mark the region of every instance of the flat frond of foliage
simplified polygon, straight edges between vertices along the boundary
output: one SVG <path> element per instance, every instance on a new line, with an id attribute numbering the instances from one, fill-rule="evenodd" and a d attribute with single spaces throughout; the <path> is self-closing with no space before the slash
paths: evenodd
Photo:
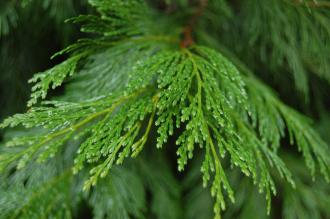
<path id="1" fill-rule="evenodd" d="M 193 152 L 196 145 L 205 149 L 205 159 L 202 166 L 204 185 L 212 179 L 211 193 L 216 199 L 215 213 L 220 214 L 220 208 L 225 209 L 225 204 L 222 192 L 222 187 L 234 202 L 234 195 L 228 181 L 220 160 L 228 152 L 234 166 L 238 166 L 247 176 L 251 176 L 258 185 L 261 192 L 265 191 L 269 202 L 271 193 L 275 193 L 275 186 L 268 169 L 270 165 L 276 167 L 281 175 L 292 183 L 291 175 L 275 151 L 283 134 L 284 122 L 279 120 L 283 117 L 290 132 L 295 131 L 294 136 L 306 159 L 308 166 L 315 172 L 314 155 L 317 160 L 323 173 L 327 176 L 328 172 L 327 165 L 328 159 L 317 144 L 322 141 L 308 128 L 306 134 L 300 137 L 302 132 L 308 125 L 295 118 L 298 114 L 290 110 L 282 104 L 267 90 L 253 91 L 267 104 L 278 105 L 279 109 L 273 115 L 279 122 L 280 126 L 274 126 L 271 134 L 262 129 L 267 123 L 254 115 L 262 115 L 267 109 L 249 106 L 255 102 L 249 101 L 248 85 L 235 67 L 223 56 L 213 50 L 196 46 L 189 50 L 161 52 L 142 63 L 137 64 L 123 93 L 118 92 L 112 95 L 78 103 L 51 101 L 47 101 L 42 106 L 32 108 L 27 114 L 19 114 L 4 121 L 1 127 L 22 125 L 27 128 L 40 127 L 48 129 L 50 133 L 39 136 L 23 137 L 7 142 L 8 146 L 30 145 L 26 149 L 7 158 L 4 154 L 1 162 L 3 167 L 18 159 L 18 168 L 24 167 L 27 162 L 34 158 L 41 162 L 55 155 L 65 142 L 74 137 L 87 137 L 81 145 L 75 158 L 74 171 L 82 170 L 86 163 L 95 165 L 90 172 L 90 177 L 85 183 L 84 189 L 88 189 L 98 181 L 99 177 L 105 177 L 113 165 L 122 163 L 126 157 L 138 155 L 147 141 L 150 130 L 155 122 L 159 134 L 157 146 L 161 148 L 176 128 L 183 127 L 184 131 L 177 139 L 178 169 L 183 170 L 189 159 L 193 158 Z M 259 139 L 251 124 L 242 115 L 244 111 L 249 114 L 255 124 L 259 124 L 259 132 L 263 139 Z M 269 142 L 273 145 L 273 149 L 268 147 Z M 146 127 L 142 128 L 145 122 Z M 152 86 L 156 83 L 157 87 Z"/>
<path id="2" fill-rule="evenodd" d="M 329 180 L 330 159 L 326 154 L 327 146 L 311 127 L 308 120 L 297 112 L 285 105 L 260 81 L 239 71 L 231 61 L 219 52 L 204 46 L 194 45 L 188 48 L 179 48 L 177 32 L 172 33 L 160 32 L 154 25 L 165 27 L 172 21 L 163 17 L 163 22 L 155 24 L 152 11 L 144 1 L 136 0 L 119 1 L 91 0 L 99 15 L 80 16 L 72 20 L 83 23 L 82 31 L 97 34 L 98 38 L 90 40 L 81 40 L 58 54 L 67 53 L 71 55 L 67 60 L 49 70 L 35 75 L 30 82 L 35 83 L 28 105 L 33 107 L 23 114 L 17 114 L 4 120 L 0 127 L 9 127 L 42 128 L 42 132 L 37 135 L 18 137 L 7 142 L 7 146 L 19 149 L 16 154 L 0 154 L 0 171 L 14 165 L 19 169 L 34 161 L 45 162 L 68 146 L 67 141 L 74 139 L 79 142 L 72 169 L 75 175 L 89 169 L 89 176 L 83 186 L 84 190 L 91 191 L 91 187 L 102 182 L 101 178 L 108 177 L 114 166 L 122 164 L 125 159 L 138 156 L 146 145 L 154 129 L 157 133 L 156 148 L 163 148 L 176 131 L 180 130 L 175 141 L 177 148 L 177 169 L 183 171 L 198 149 L 203 150 L 204 156 L 200 169 L 204 186 L 210 186 L 211 194 L 215 200 L 214 208 L 215 218 L 219 218 L 222 210 L 226 209 L 225 196 L 235 202 L 234 192 L 227 177 L 228 170 L 223 167 L 224 159 L 228 157 L 233 167 L 237 167 L 245 176 L 250 177 L 260 193 L 265 193 L 269 213 L 272 194 L 277 194 L 272 172 L 275 168 L 283 180 L 295 186 L 291 173 L 277 152 L 287 129 L 293 143 L 302 153 L 308 168 L 315 174 L 317 169 Z M 70 75 L 73 81 L 68 99 L 44 101 L 37 105 L 39 99 L 45 99 L 48 91 L 62 85 Z M 91 198 L 95 201 L 101 198 L 97 193 L 111 194 L 111 187 L 106 189 L 101 186 Z M 83 90 L 81 94 L 87 93 L 85 100 L 74 95 L 75 86 Z M 127 214 L 140 215 L 142 207 L 138 207 Z M 108 212 L 98 211 L 101 218 L 106 214 L 109 218 Z"/>

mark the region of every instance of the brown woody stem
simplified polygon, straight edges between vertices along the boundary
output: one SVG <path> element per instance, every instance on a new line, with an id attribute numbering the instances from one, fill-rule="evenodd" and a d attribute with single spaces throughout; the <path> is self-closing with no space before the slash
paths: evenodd
<path id="1" fill-rule="evenodd" d="M 193 15 L 189 21 L 189 23 L 184 27 L 183 32 L 183 38 L 180 43 L 180 47 L 182 48 L 186 48 L 190 46 L 194 43 L 193 36 L 192 37 L 193 28 L 195 25 L 198 19 L 203 13 L 208 4 L 208 0 L 202 0 L 198 1 L 200 2 L 199 6 L 196 11 Z"/>

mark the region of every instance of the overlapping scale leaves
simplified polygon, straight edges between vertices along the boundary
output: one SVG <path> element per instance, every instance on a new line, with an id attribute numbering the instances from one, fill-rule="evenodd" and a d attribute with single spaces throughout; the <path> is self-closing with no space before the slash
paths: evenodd
<path id="1" fill-rule="evenodd" d="M 115 95 L 89 101 L 82 103 L 48 102 L 48 106 L 34 108 L 29 112 L 25 114 L 18 114 L 4 121 L 3 126 L 12 125 L 10 126 L 22 125 L 27 128 L 32 127 L 41 127 L 47 129 L 48 133 L 42 133 L 37 136 L 26 136 L 15 138 L 7 143 L 8 146 L 16 147 L 23 145 L 28 146 L 13 155 L 2 155 L 0 163 L 3 169 L 14 160 L 18 160 L 18 168 L 24 167 L 27 163 L 35 158 L 40 162 L 44 161 L 48 158 L 54 156 L 59 149 L 74 135 L 75 138 L 88 136 L 79 148 L 77 158 L 75 159 L 74 172 L 82 169 L 85 163 L 94 163 L 106 157 L 105 161 L 91 170 L 92 177 L 86 183 L 85 188 L 88 189 L 91 184 L 95 184 L 99 176 L 105 177 L 108 171 L 114 163 L 121 163 L 125 157 L 130 155 L 135 156 L 140 152 L 147 139 L 152 123 L 152 117 L 150 117 L 147 128 L 142 127 L 142 123 L 146 116 L 155 110 L 153 106 L 154 99 L 150 97 L 150 94 L 141 95 L 141 91 L 137 91 L 131 95 L 115 97 Z M 140 132 L 144 132 L 143 136 Z"/>
<path id="2" fill-rule="evenodd" d="M 124 73 L 128 72 L 137 59 L 141 60 L 143 56 L 147 57 L 151 56 L 154 52 L 177 41 L 171 35 L 162 35 L 166 30 L 156 28 L 155 23 L 150 22 L 153 18 L 153 11 L 146 5 L 145 1 L 139 1 L 135 0 L 129 1 L 114 1 L 94 0 L 89 3 L 94 7 L 100 15 L 83 15 L 70 19 L 71 22 L 81 24 L 81 31 L 101 35 L 101 37 L 94 39 L 82 39 L 63 50 L 55 54 L 53 57 L 65 54 L 71 54 L 71 57 L 50 69 L 36 74 L 29 82 L 34 83 L 30 100 L 28 102 L 28 107 L 37 103 L 39 99 L 45 99 L 48 91 L 56 88 L 63 83 L 68 77 L 75 76 L 73 85 L 67 89 L 75 89 L 76 94 L 78 89 L 87 89 L 83 91 L 90 97 L 99 96 L 104 92 L 108 92 L 124 85 L 127 81 Z M 66 99 L 78 99 L 77 95 L 70 97 L 70 93 Z M 167 21 L 163 19 L 163 25 L 165 28 Z M 110 80 L 114 83 L 103 83 Z M 97 71 L 100 73 L 95 75 L 93 71 Z M 74 74 L 77 72 L 82 73 L 77 76 Z M 173 35 L 178 35 L 174 30 Z"/>
<path id="3" fill-rule="evenodd" d="M 205 186 L 211 180 L 211 193 L 216 198 L 215 211 L 216 215 L 220 214 L 221 209 L 225 209 L 225 201 L 222 190 L 226 191 L 233 202 L 234 196 L 221 163 L 221 158 L 229 154 L 233 166 L 239 167 L 245 175 L 250 176 L 258 186 L 260 191 L 266 193 L 266 199 L 270 202 L 271 194 L 276 192 L 274 183 L 268 169 L 274 166 L 284 178 L 294 185 L 290 173 L 276 153 L 279 138 L 283 136 L 284 118 L 288 127 L 293 124 L 295 131 L 304 128 L 294 124 L 296 112 L 292 118 L 281 110 L 287 109 L 268 91 L 248 89 L 249 82 L 223 55 L 205 47 L 196 46 L 189 49 L 184 49 L 176 51 L 166 50 L 136 64 L 132 69 L 127 87 L 124 91 L 82 102 L 61 102 L 53 101 L 45 102 L 44 106 L 32 108 L 28 113 L 15 115 L 4 121 L 2 127 L 22 125 L 26 127 L 42 127 L 51 131 L 40 136 L 18 138 L 8 142 L 8 146 L 30 145 L 12 157 L 3 156 L 1 162 L 3 167 L 18 159 L 18 168 L 24 167 L 25 163 L 34 158 L 41 162 L 52 156 L 72 137 L 86 139 L 80 146 L 75 159 L 74 172 L 84 169 L 86 162 L 94 166 L 90 171 L 90 177 L 85 183 L 84 188 L 88 189 L 97 182 L 100 177 L 105 177 L 113 165 L 122 163 L 125 158 L 139 154 L 147 140 L 154 121 L 158 130 L 157 147 L 161 148 L 179 127 L 183 130 L 176 140 L 179 170 L 183 170 L 188 161 L 192 158 L 197 146 L 204 149 L 205 157 L 201 169 Z M 314 145 L 321 139 L 309 133 L 308 139 L 298 143 L 306 159 L 308 166 L 314 171 L 316 165 L 312 156 L 316 156 L 324 174 L 328 174 L 327 163 L 329 159 L 320 153 L 322 149 Z M 272 116 L 280 120 L 280 127 L 273 123 L 266 128 L 273 128 L 272 134 L 263 130 L 267 124 L 263 120 L 265 111 L 270 103 L 279 104 Z M 262 107 L 256 107 L 253 101 L 249 101 L 249 94 L 258 95 L 266 104 Z M 252 124 L 244 115 L 250 115 Z M 260 126 L 255 131 L 256 124 Z M 273 146 L 270 149 L 268 143 Z"/>
<path id="4" fill-rule="evenodd" d="M 230 154 L 233 164 L 240 167 L 245 174 L 253 177 L 254 181 L 259 184 L 260 191 L 266 191 L 268 201 L 270 201 L 270 190 L 276 191 L 267 168 L 268 160 L 270 165 L 274 163 L 282 175 L 292 182 L 290 174 L 286 169 L 284 164 L 276 154 L 267 148 L 266 144 L 262 143 L 248 125 L 241 119 L 239 111 L 248 109 L 247 96 L 243 80 L 238 71 L 228 60 L 218 53 L 204 47 L 195 47 L 190 50 L 185 50 L 178 52 L 164 52 L 154 57 L 143 66 L 138 67 L 139 72 L 133 72 L 132 81 L 129 88 L 143 87 L 153 79 L 157 81 L 159 92 L 159 100 L 157 106 L 158 118 L 156 122 L 159 134 L 157 147 L 161 147 L 173 133 L 174 129 L 183 127 L 183 131 L 175 143 L 179 146 L 178 152 L 178 169 L 182 171 L 190 158 L 191 160 L 196 144 L 205 149 L 205 160 L 202 167 L 204 183 L 206 185 L 212 176 L 212 193 L 216 198 L 215 213 L 219 215 L 220 207 L 225 208 L 224 199 L 221 191 L 223 187 L 228 193 L 231 199 L 234 200 L 233 192 L 230 187 L 219 158 L 224 156 L 226 152 Z M 147 67 L 151 71 L 146 71 Z"/>
<path id="5" fill-rule="evenodd" d="M 278 148 L 287 128 L 292 140 L 303 154 L 307 165 L 314 175 L 318 166 L 328 180 L 330 161 L 325 152 L 327 146 L 313 130 L 306 118 L 280 102 L 276 96 L 258 80 L 241 72 L 222 54 L 210 48 L 195 45 L 188 48 L 179 48 L 178 35 L 159 34 L 158 28 L 148 28 L 153 22 L 151 13 L 144 1 L 136 0 L 119 1 L 91 0 L 92 5 L 96 7 L 101 16 L 79 16 L 75 21 L 84 23 L 82 31 L 101 34 L 99 38 L 88 40 L 82 40 L 61 52 L 71 54 L 70 58 L 46 72 L 37 74 L 32 80 L 35 84 L 29 106 L 36 104 L 39 99 L 44 99 L 49 89 L 60 86 L 68 76 L 76 73 L 66 95 L 54 101 L 45 101 L 22 114 L 15 115 L 7 119 L 0 125 L 2 128 L 19 126 L 43 129 L 38 135 L 18 137 L 13 139 L 6 144 L 17 149 L 17 153 L 1 153 L 0 158 L 0 170 L 7 169 L 15 165 L 20 169 L 35 160 L 43 162 L 56 155 L 65 147 L 70 147 L 69 140 L 75 139 L 80 143 L 74 157 L 73 172 L 77 174 L 89 169 L 89 175 L 83 186 L 86 191 L 109 174 L 114 165 L 123 163 L 125 158 L 138 156 L 152 135 L 153 130 L 157 131 L 156 148 L 163 148 L 170 138 L 174 138 L 177 148 L 178 171 L 182 171 L 197 152 L 202 151 L 204 157 L 201 167 L 204 186 L 210 184 L 211 194 L 215 200 L 214 208 L 215 218 L 219 218 L 225 206 L 225 193 L 233 203 L 235 196 L 222 163 L 229 159 L 232 168 L 236 168 L 252 179 L 259 191 L 265 193 L 269 211 L 271 195 L 276 193 L 275 184 L 270 170 L 275 169 L 282 178 L 294 186 L 291 174 L 278 154 Z M 98 201 L 100 197 L 96 192 L 91 198 Z M 134 214 L 139 215 L 141 210 L 138 206 Z M 100 211 L 100 218 L 109 213 Z M 108 189 L 103 193 L 111 193 Z"/>

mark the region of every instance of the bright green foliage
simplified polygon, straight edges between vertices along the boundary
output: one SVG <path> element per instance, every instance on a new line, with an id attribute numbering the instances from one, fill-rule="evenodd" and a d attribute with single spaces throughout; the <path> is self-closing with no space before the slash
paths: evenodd
<path id="1" fill-rule="evenodd" d="M 226 209 L 226 197 L 235 202 L 234 190 L 242 191 L 231 183 L 233 168 L 240 170 L 245 176 L 250 177 L 260 193 L 265 193 L 268 213 L 270 212 L 271 196 L 276 194 L 275 179 L 290 183 L 287 192 L 296 186 L 292 175 L 279 155 L 280 142 L 287 130 L 292 144 L 297 146 L 313 176 L 321 173 L 329 181 L 330 159 L 327 155 L 327 146 L 312 128 L 309 120 L 280 101 L 273 91 L 249 73 L 238 69 L 228 58 L 216 50 L 195 44 L 186 48 L 179 47 L 180 40 L 176 22 L 160 13 L 141 0 L 91 0 L 90 4 L 96 9 L 99 15 L 80 16 L 71 20 L 82 24 L 82 32 L 97 34 L 97 38 L 80 40 L 57 54 L 69 54 L 69 58 L 49 70 L 36 74 L 30 81 L 34 84 L 28 106 L 33 107 L 23 114 L 17 114 L 4 120 L 2 128 L 19 126 L 40 129 L 36 134 L 14 138 L 6 143 L 17 153 L 4 152 L 0 154 L 0 170 L 6 171 L 15 165 L 19 169 L 37 162 L 45 162 L 71 148 L 75 153 L 69 157 L 72 162 L 65 171 L 57 174 L 71 180 L 77 178 L 84 181 L 85 198 L 93 210 L 95 218 L 143 218 L 147 215 L 155 215 L 159 218 L 180 218 L 180 210 L 176 209 L 179 191 L 175 190 L 178 186 L 167 171 L 156 173 L 155 167 L 142 163 L 140 167 L 126 169 L 124 159 L 137 156 L 147 149 L 158 148 L 170 148 L 167 144 L 172 138 L 176 143 L 177 169 L 182 172 L 193 157 L 201 151 L 203 158 L 199 167 L 204 187 L 210 186 L 211 196 L 215 199 L 214 208 L 215 218 L 221 218 L 221 211 Z M 76 187 L 72 182 L 61 179 L 59 184 L 49 188 L 60 197 L 55 202 L 52 197 L 45 198 L 45 210 L 50 202 L 56 206 L 59 200 L 63 203 L 69 195 L 58 190 L 56 186 Z M 37 105 L 39 100 L 46 98 L 49 91 L 62 85 L 67 79 L 66 94 L 54 100 L 44 101 Z M 279 54 L 281 61 L 286 60 L 299 79 L 306 74 L 294 68 L 291 56 Z M 145 209 L 145 188 L 153 194 L 151 213 Z M 272 1 L 274 8 L 282 6 L 283 2 Z M 293 38 L 298 31 L 288 31 L 287 35 Z M 306 79 L 302 78 L 302 90 L 306 91 Z M 67 213 L 69 207 L 62 206 L 60 213 Z M 302 28 L 304 37 L 311 25 Z M 278 20 L 280 26 L 291 22 Z M 32 217 L 29 212 L 21 217 Z M 310 54 L 312 47 L 304 48 Z M 38 198 L 43 199 L 46 194 L 42 193 Z M 295 199 L 288 194 L 287 200 Z M 52 214 L 53 205 L 50 209 L 47 213 Z M 298 188 L 305 191 L 300 183 Z M 145 154 L 141 159 L 149 159 Z M 244 198 L 238 196 L 239 203 Z M 123 164 L 125 168 L 115 166 Z M 276 45 L 282 51 L 281 45 Z M 222 0 L 218 6 L 224 4 Z M 32 215 L 37 218 L 42 216 Z"/>
<path id="2" fill-rule="evenodd" d="M 149 58 L 153 54 L 163 48 L 165 49 L 169 47 L 166 42 L 171 42 L 171 38 L 152 36 L 144 36 L 136 39 L 128 39 L 121 42 L 112 44 L 96 41 L 91 41 L 87 40 L 81 41 L 69 48 L 86 47 L 92 50 L 99 48 L 95 54 L 91 52 L 90 56 L 86 57 L 86 62 L 83 69 L 79 69 L 79 74 L 73 75 L 72 82 L 66 86 L 66 94 L 62 99 L 73 101 L 80 101 L 87 98 L 92 98 L 96 96 L 109 95 L 109 92 L 115 92 L 124 88 L 128 80 L 127 72 L 130 72 L 137 62 L 141 62 L 145 59 Z M 95 69 L 99 73 L 96 75 L 94 74 Z M 40 83 L 44 83 L 41 80 Z"/>
<path id="3" fill-rule="evenodd" d="M 193 156 L 194 144 L 205 148 L 205 159 L 202 167 L 203 177 L 205 185 L 210 178 L 210 172 L 214 172 L 214 178 L 212 184 L 212 193 L 216 198 L 215 213 L 220 214 L 220 207 L 225 208 L 224 200 L 221 190 L 221 183 L 233 202 L 234 197 L 220 161 L 218 150 L 223 157 L 226 150 L 230 155 L 234 165 L 239 166 L 246 175 L 252 176 L 255 182 L 259 184 L 260 191 L 266 190 L 267 198 L 270 202 L 270 190 L 276 191 L 266 166 L 265 158 L 269 159 L 270 165 L 275 165 L 283 176 L 292 181 L 281 160 L 259 140 L 255 134 L 241 118 L 235 107 L 242 107 L 242 111 L 248 109 L 246 101 L 247 97 L 244 87 L 244 83 L 237 70 L 232 64 L 218 53 L 203 47 L 196 47 L 191 50 L 184 50 L 169 56 L 162 54 L 152 58 L 143 65 L 135 68 L 141 74 L 132 74 L 128 89 L 128 95 L 116 94 L 79 103 L 54 102 L 45 102 L 52 107 L 45 106 L 32 108 L 27 114 L 19 114 L 4 121 L 2 127 L 22 125 L 28 128 L 41 126 L 52 131 L 48 134 L 38 136 L 18 138 L 8 142 L 9 146 L 31 145 L 15 155 L 5 156 L 1 159 L 4 167 L 18 158 L 18 168 L 24 167 L 25 163 L 34 157 L 40 162 L 54 155 L 65 142 L 73 135 L 81 137 L 87 134 L 87 139 L 81 145 L 75 160 L 74 170 L 77 171 L 83 168 L 85 162 L 92 163 L 98 163 L 102 157 L 106 157 L 104 161 L 90 170 L 91 177 L 85 183 L 85 189 L 89 189 L 91 185 L 95 185 L 99 177 L 105 177 L 114 163 L 120 164 L 126 156 L 136 156 L 142 149 L 147 139 L 156 113 L 160 115 L 156 123 L 159 127 L 158 148 L 162 145 L 173 131 L 173 119 L 177 121 L 176 127 L 182 126 L 185 121 L 185 131 L 177 138 L 178 150 L 178 169 L 182 171 L 189 158 Z M 152 73 L 158 73 L 157 81 L 158 89 L 146 87 L 153 77 Z M 149 113 L 146 129 L 141 129 L 142 122 Z M 215 79 L 220 80 L 222 86 L 229 88 L 221 90 Z M 168 74 L 162 74 L 164 65 Z M 138 80 L 133 77 L 144 78 L 144 80 Z M 254 161 L 253 157 L 259 158 Z M 164 114 L 166 119 L 162 119 Z"/>
<path id="4" fill-rule="evenodd" d="M 84 55 L 85 54 L 81 54 L 81 55 L 74 56 L 70 58 L 62 63 L 47 71 L 42 73 L 36 74 L 34 75 L 32 79 L 29 80 L 30 83 L 36 83 L 33 87 L 32 89 L 33 93 L 32 93 L 30 101 L 28 102 L 28 106 L 31 106 L 37 102 L 39 98 L 45 98 L 47 94 L 47 92 L 50 88 L 54 89 L 62 84 L 64 80 L 67 76 L 72 76 L 72 75 L 75 71 L 79 61 Z"/>
<path id="5" fill-rule="evenodd" d="M 83 23 L 81 31 L 89 33 L 101 34 L 101 37 L 97 39 L 83 39 L 54 55 L 55 56 L 67 53 L 73 53 L 72 57 L 60 64 L 45 72 L 36 74 L 30 81 L 35 83 L 28 106 L 35 104 L 39 98 L 45 99 L 47 92 L 50 88 L 54 89 L 60 85 L 66 77 L 71 76 L 76 72 L 81 59 L 86 59 L 84 68 L 80 70 L 80 74 L 76 76 L 74 82 L 68 89 L 72 89 L 76 93 L 77 89 L 82 89 L 89 98 L 99 96 L 122 87 L 127 80 L 127 76 L 123 73 L 129 72 L 137 61 L 141 62 L 143 57 L 151 56 L 151 54 L 168 45 L 163 43 L 175 41 L 170 35 L 168 36 L 159 35 L 158 30 L 150 22 L 153 18 L 152 11 L 147 11 L 146 5 L 143 1 L 139 1 L 125 2 L 110 1 L 105 3 L 104 1 L 91 1 L 92 5 L 97 8 L 101 16 L 83 15 L 70 20 L 75 23 Z M 100 72 L 95 76 L 94 70 Z M 138 14 L 131 16 L 137 11 Z M 116 14 L 112 17 L 106 16 Z M 166 27 L 166 22 L 162 25 Z M 136 11 L 137 6 L 140 10 Z M 77 98 L 76 95 L 72 98 Z"/>

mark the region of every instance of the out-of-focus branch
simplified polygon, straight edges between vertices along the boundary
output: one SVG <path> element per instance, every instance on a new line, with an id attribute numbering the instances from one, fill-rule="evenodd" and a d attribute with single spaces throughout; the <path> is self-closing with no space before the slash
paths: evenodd
<path id="1" fill-rule="evenodd" d="M 193 28 L 196 23 L 198 19 L 203 13 L 208 4 L 208 0 L 200 0 L 200 2 L 199 6 L 196 11 L 193 15 L 189 21 L 189 23 L 184 27 L 183 34 L 183 38 L 181 42 L 180 41 L 180 46 L 181 48 L 185 48 L 188 47 L 194 43 L 193 37 L 192 36 Z"/>
<path id="2" fill-rule="evenodd" d="M 310 1 L 296 0 L 294 0 L 292 1 L 294 5 L 307 5 L 307 6 L 312 8 L 329 7 L 330 9 L 330 2 L 326 1 L 318 1 L 314 0 Z"/>

